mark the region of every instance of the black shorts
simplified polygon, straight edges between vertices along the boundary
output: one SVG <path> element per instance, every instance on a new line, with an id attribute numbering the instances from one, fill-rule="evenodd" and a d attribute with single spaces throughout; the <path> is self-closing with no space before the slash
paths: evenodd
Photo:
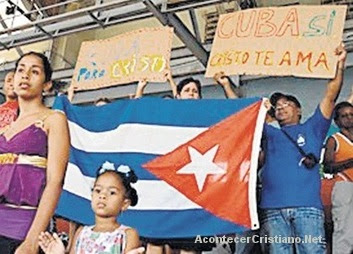
<path id="1" fill-rule="evenodd" d="M 12 254 L 16 251 L 17 247 L 23 242 L 20 240 L 14 239 L 3 236 L 0 236 L 0 253 L 3 254 Z"/>
<path id="2" fill-rule="evenodd" d="M 195 243 L 196 238 L 177 238 L 169 239 L 151 238 L 147 238 L 141 237 L 141 238 L 143 242 L 148 243 L 159 246 L 165 245 L 169 245 L 172 249 L 180 249 L 188 251 L 208 251 L 212 250 L 212 248 L 216 246 L 214 243 Z"/>

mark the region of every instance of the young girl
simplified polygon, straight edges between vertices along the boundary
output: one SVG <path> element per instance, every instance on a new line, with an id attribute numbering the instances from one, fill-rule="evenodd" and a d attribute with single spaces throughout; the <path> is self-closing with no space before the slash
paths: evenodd
<path id="1" fill-rule="evenodd" d="M 74 246 L 71 248 L 70 253 L 89 254 L 103 253 L 108 254 L 142 253 L 143 249 L 136 249 L 139 245 L 139 237 L 137 231 L 134 229 L 118 223 L 116 219 L 119 214 L 127 209 L 129 205 L 133 206 L 137 204 L 138 198 L 136 190 L 130 185 L 138 180 L 134 173 L 128 166 L 122 165 L 116 168 L 113 163 L 106 162 L 97 170 L 97 177 L 93 188 L 91 205 L 95 215 L 95 220 L 96 224 L 92 226 L 85 226 L 78 229 L 74 238 Z M 64 246 L 57 235 L 52 236 L 48 233 L 41 233 L 39 240 L 39 244 L 46 254 L 64 254 L 65 250 Z"/>
<path id="2" fill-rule="evenodd" d="M 66 117 L 62 114 L 46 108 L 42 101 L 42 94 L 51 88 L 51 77 L 52 71 L 48 59 L 40 53 L 31 52 L 24 55 L 17 61 L 14 78 L 14 90 L 18 97 L 20 113 L 18 119 L 0 131 L 0 254 L 37 254 L 39 249 L 38 240 L 39 233 L 46 229 L 50 219 L 53 215 L 62 189 L 62 185 L 68 159 L 69 147 L 69 135 Z"/>

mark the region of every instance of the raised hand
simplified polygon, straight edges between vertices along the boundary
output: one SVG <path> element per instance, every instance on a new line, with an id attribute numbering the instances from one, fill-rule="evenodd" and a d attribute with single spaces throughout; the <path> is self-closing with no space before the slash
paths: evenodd
<path id="1" fill-rule="evenodd" d="M 147 80 L 148 79 L 144 78 L 139 81 L 137 86 L 141 89 L 144 89 L 147 85 Z"/>
<path id="2" fill-rule="evenodd" d="M 228 78 L 225 74 L 224 72 L 219 72 L 214 75 L 214 79 L 217 83 L 218 84 L 222 86 L 222 87 L 229 86 L 231 85 Z"/>
<path id="3" fill-rule="evenodd" d="M 347 51 L 346 51 L 343 43 L 342 43 L 336 48 L 335 53 L 338 57 L 338 68 L 344 69 L 344 67 L 347 55 Z"/>
<path id="4" fill-rule="evenodd" d="M 138 82 L 135 94 L 135 98 L 139 98 L 143 96 L 145 87 L 147 86 L 147 82 L 148 83 L 146 78 L 141 79 L 139 82 Z"/>
<path id="5" fill-rule="evenodd" d="M 213 78 L 222 88 L 227 99 L 228 98 L 232 98 L 232 99 L 240 97 L 240 96 L 235 93 L 232 88 L 232 85 L 230 81 L 228 76 L 223 72 L 219 72 L 215 74 Z"/>
<path id="6" fill-rule="evenodd" d="M 176 97 L 177 93 L 177 85 L 174 80 L 172 76 L 172 74 L 171 70 L 168 70 L 165 75 L 165 76 L 167 80 L 170 84 L 174 99 Z"/>

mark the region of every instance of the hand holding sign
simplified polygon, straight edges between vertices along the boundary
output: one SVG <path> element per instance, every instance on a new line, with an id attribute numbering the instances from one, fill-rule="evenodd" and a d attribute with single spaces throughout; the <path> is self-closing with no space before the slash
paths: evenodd
<path id="1" fill-rule="evenodd" d="M 230 83 L 228 78 L 225 74 L 224 72 L 219 72 L 214 75 L 214 79 L 217 83 L 218 84 L 222 86 L 222 87 L 229 86 L 232 84 Z"/>

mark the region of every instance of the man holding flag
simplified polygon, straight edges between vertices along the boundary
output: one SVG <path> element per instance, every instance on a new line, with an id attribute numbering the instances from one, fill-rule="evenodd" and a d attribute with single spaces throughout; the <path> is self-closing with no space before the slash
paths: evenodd
<path id="1" fill-rule="evenodd" d="M 328 83 L 326 92 L 315 112 L 306 122 L 300 124 L 301 114 L 301 103 L 293 96 L 280 93 L 273 94 L 270 100 L 275 111 L 275 117 L 281 128 L 265 125 L 264 132 L 263 150 L 260 156 L 260 164 L 264 164 L 262 197 L 260 205 L 261 211 L 260 215 L 262 236 L 269 237 L 299 237 L 302 241 L 295 241 L 295 247 L 296 253 L 325 253 L 324 220 L 320 195 L 320 188 L 319 161 L 322 145 L 331 122 L 331 116 L 342 85 L 344 66 L 347 53 L 342 45 L 335 50 L 338 57 L 336 76 Z M 266 242 L 263 246 L 264 253 L 294 253 L 294 243 L 274 243 Z M 304 243 L 307 238 L 316 239 L 316 243 Z"/>

